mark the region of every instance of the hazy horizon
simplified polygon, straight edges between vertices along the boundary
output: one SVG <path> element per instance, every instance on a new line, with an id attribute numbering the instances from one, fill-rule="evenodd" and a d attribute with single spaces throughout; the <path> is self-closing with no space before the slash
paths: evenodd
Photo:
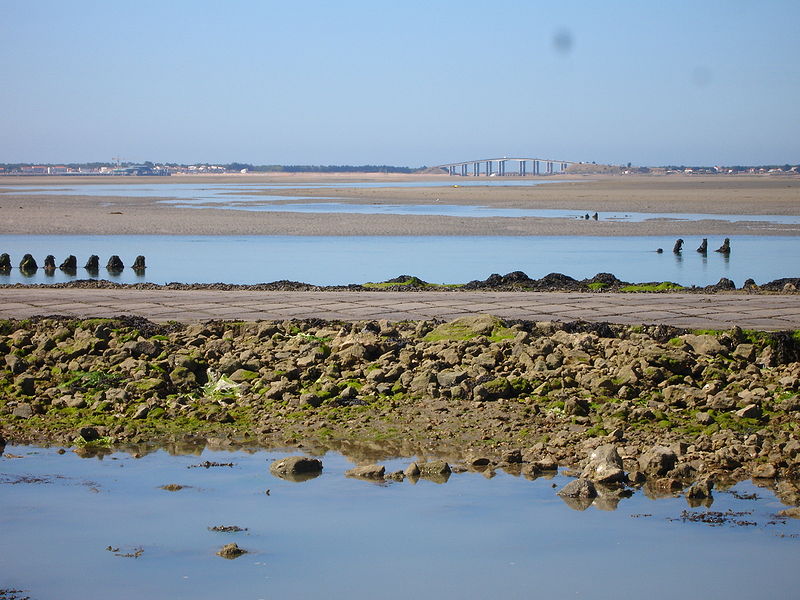
<path id="1" fill-rule="evenodd" d="M 379 3 L 362 1 L 289 3 L 188 1 L 119 3 L 6 0 L 3 4 L 0 37 L 2 90 L 0 94 L 0 162 L 80 163 L 111 160 L 222 164 L 240 162 L 261 165 L 390 165 L 415 167 L 495 156 L 532 156 L 608 164 L 661 165 L 780 165 L 800 162 L 800 120 L 796 119 L 800 79 L 795 57 L 800 55 L 800 4 L 791 0 L 672 2 L 668 6 L 609 1 L 597 6 L 578 2 L 427 2 Z"/>

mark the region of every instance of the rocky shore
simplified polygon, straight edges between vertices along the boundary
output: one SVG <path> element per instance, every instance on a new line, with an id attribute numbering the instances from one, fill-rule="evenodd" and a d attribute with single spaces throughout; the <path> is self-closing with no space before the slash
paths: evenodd
<path id="1" fill-rule="evenodd" d="M 203 289 L 222 291 L 237 290 L 270 291 L 449 291 L 466 290 L 561 292 L 693 292 L 708 293 L 738 291 L 748 293 L 796 293 L 800 287 L 800 277 L 781 278 L 758 285 L 753 279 L 746 279 L 739 288 L 729 278 L 722 278 L 715 284 L 707 286 L 684 286 L 674 282 L 662 281 L 633 283 L 621 280 L 611 273 L 599 273 L 590 278 L 579 280 L 561 273 L 551 273 L 540 278 L 532 278 L 522 271 L 514 271 L 504 275 L 492 274 L 484 280 L 474 280 L 461 284 L 434 284 L 412 275 L 401 275 L 383 282 L 324 286 L 286 280 L 255 284 L 205 283 L 183 283 L 175 282 L 162 285 L 153 283 L 122 284 L 100 279 L 77 280 L 60 283 L 36 284 L 0 284 L 0 289 L 9 288 L 46 286 L 47 288 L 82 289 L 198 290 Z"/>
<path id="2" fill-rule="evenodd" d="M 690 331 L 661 326 L 633 327 L 591 323 L 505 322 L 488 315 L 445 323 L 368 321 L 349 323 L 310 320 L 157 324 L 138 318 L 68 320 L 55 317 L 0 323 L 0 443 L 52 443 L 94 452 L 148 442 L 175 443 L 210 439 L 218 446 L 250 445 L 331 448 L 352 456 L 420 456 L 446 458 L 457 468 L 504 469 L 533 477 L 561 466 L 581 477 L 567 495 L 623 494 L 629 485 L 644 485 L 653 493 L 680 493 L 702 500 L 714 484 L 754 478 L 773 488 L 786 504 L 800 505 L 800 336 L 799 332 Z"/>

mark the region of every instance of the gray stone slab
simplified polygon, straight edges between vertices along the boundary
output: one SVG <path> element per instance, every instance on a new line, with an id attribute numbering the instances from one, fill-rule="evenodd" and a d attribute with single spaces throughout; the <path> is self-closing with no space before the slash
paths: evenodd
<path id="1" fill-rule="evenodd" d="M 768 329 L 800 328 L 800 295 L 688 294 L 605 294 L 522 292 L 293 292 L 193 290 L 64 289 L 46 288 L 0 288 L 0 318 L 23 318 L 35 315 L 60 314 L 82 317 L 133 314 L 153 319 L 194 321 L 215 318 L 234 319 L 319 317 L 341 320 L 357 320 L 366 318 L 409 319 L 432 318 L 450 319 L 468 314 L 489 313 L 508 318 L 569 321 L 578 319 L 624 323 L 665 323 L 685 327 L 725 328 L 737 324 L 748 327 Z"/>

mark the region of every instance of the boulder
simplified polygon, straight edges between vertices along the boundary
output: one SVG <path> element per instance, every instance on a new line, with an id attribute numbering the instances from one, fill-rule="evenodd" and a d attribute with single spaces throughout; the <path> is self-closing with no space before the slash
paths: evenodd
<path id="1" fill-rule="evenodd" d="M 416 463 L 419 470 L 419 475 L 423 477 L 435 477 L 444 475 L 448 475 L 451 473 L 451 469 L 448 463 L 442 460 L 436 460 L 422 463 Z"/>
<path id="2" fill-rule="evenodd" d="M 351 469 L 345 472 L 345 475 L 349 477 L 365 479 L 373 479 L 380 480 L 384 479 L 385 469 L 383 465 L 372 464 L 372 465 L 359 466 Z"/>
<path id="3" fill-rule="evenodd" d="M 0 272 L 6 272 L 11 270 L 12 266 L 11 260 L 9 254 L 3 252 L 0 256 Z"/>
<path id="4" fill-rule="evenodd" d="M 738 344 L 732 354 L 732 357 L 740 360 L 744 360 L 750 362 L 754 361 L 756 356 L 755 346 L 752 344 L 746 343 Z"/>
<path id="5" fill-rule="evenodd" d="M 442 324 L 433 329 L 427 336 L 427 340 L 449 340 L 454 341 L 471 339 L 478 336 L 490 336 L 494 330 L 502 326 L 502 322 L 499 318 L 488 315 L 474 315 L 459 318 L 451 322 Z"/>
<path id="6" fill-rule="evenodd" d="M 161 344 L 156 340 L 139 340 L 135 341 L 131 340 L 123 345 L 123 350 L 127 351 L 132 357 L 137 358 L 143 357 L 154 358 L 160 354 L 162 350 Z"/>
<path id="7" fill-rule="evenodd" d="M 649 476 L 663 477 L 670 471 L 675 468 L 677 461 L 677 455 L 673 450 L 664 446 L 655 446 L 641 455 L 638 461 L 640 470 L 644 473 Z"/>
<path id="8" fill-rule="evenodd" d="M 604 484 L 617 483 L 625 483 L 626 477 L 623 468 L 623 462 L 615 446 L 611 444 L 606 444 L 598 447 L 589 454 L 589 461 L 581 473 L 581 478 Z"/>
<path id="9" fill-rule="evenodd" d="M 558 462 L 554 457 L 550 455 L 546 455 L 546 456 L 536 459 L 530 461 L 531 466 L 537 471 L 542 472 L 558 471 Z"/>
<path id="10" fill-rule="evenodd" d="M 88 442 L 92 442 L 97 440 L 101 437 L 98 431 L 93 427 L 84 427 L 79 430 L 79 435 L 84 441 Z"/>
<path id="11" fill-rule="evenodd" d="M 241 383 L 251 381 L 258 378 L 258 373 L 247 369 L 240 368 L 231 373 L 229 377 L 233 382 L 237 383 Z"/>
<path id="12" fill-rule="evenodd" d="M 38 266 L 35 260 L 31 254 L 25 254 L 22 260 L 19 265 L 19 269 L 24 273 L 32 273 L 38 270 Z"/>
<path id="13" fill-rule="evenodd" d="M 241 548 L 235 543 L 225 544 L 216 554 L 227 559 L 234 559 L 242 555 L 247 553 L 247 551 Z"/>
<path id="14" fill-rule="evenodd" d="M 796 440 L 790 440 L 784 445 L 783 450 L 784 455 L 794 458 L 800 455 L 800 441 Z"/>
<path id="15" fill-rule="evenodd" d="M 323 466 L 320 460 L 303 456 L 290 456 L 273 462 L 270 467 L 270 471 L 274 474 L 279 476 L 286 475 L 296 475 L 312 473 L 318 473 L 322 470 Z"/>
<path id="16" fill-rule="evenodd" d="M 131 416 L 131 419 L 138 420 L 145 419 L 150 411 L 150 407 L 144 404 L 142 404 L 136 408 Z"/>
<path id="17" fill-rule="evenodd" d="M 91 255 L 87 261 L 84 267 L 87 271 L 94 272 L 99 271 L 99 257 L 96 255 Z"/>
<path id="18" fill-rule="evenodd" d="M 5 362 L 12 374 L 13 375 L 17 375 L 24 372 L 29 366 L 27 362 L 22 358 L 14 354 L 7 354 L 5 357 Z"/>
<path id="19" fill-rule="evenodd" d="M 709 479 L 703 479 L 692 484 L 686 492 L 686 497 L 692 499 L 702 499 L 711 498 L 714 485 L 713 481 Z"/>
<path id="20" fill-rule="evenodd" d="M 717 284 L 715 284 L 710 288 L 714 291 L 735 290 L 737 285 L 730 279 L 724 277 L 719 280 Z"/>
<path id="21" fill-rule="evenodd" d="M 589 499 L 597 497 L 597 491 L 595 486 L 591 480 L 580 478 L 572 481 L 565 485 L 562 489 L 557 492 L 558 496 L 569 498 L 584 498 Z"/>
<path id="22" fill-rule="evenodd" d="M 705 334 L 701 335 L 687 334 L 679 337 L 684 341 L 690 345 L 697 354 L 710 355 L 717 355 L 725 352 L 725 349 L 715 336 Z"/>
<path id="23" fill-rule="evenodd" d="M 564 408 L 564 414 L 572 416 L 587 416 L 589 413 L 589 403 L 585 399 L 576 397 L 570 397 L 565 401 Z"/>
<path id="24" fill-rule="evenodd" d="M 762 411 L 760 407 L 755 404 L 748 404 L 748 405 L 739 410 L 735 412 L 736 416 L 741 418 L 760 419 L 762 415 Z"/>
<path id="25" fill-rule="evenodd" d="M 133 262 L 132 269 L 135 271 L 143 271 L 146 269 L 145 258 L 143 255 L 138 255 L 135 259 L 134 264 Z"/>
<path id="26" fill-rule="evenodd" d="M 443 371 L 436 374 L 436 379 L 439 385 L 443 387 L 452 387 L 459 384 L 463 381 L 468 378 L 468 374 L 462 370 L 450 370 L 446 371 Z"/>
<path id="27" fill-rule="evenodd" d="M 60 270 L 67 272 L 75 272 L 77 268 L 77 258 L 73 255 L 69 255 L 61 264 L 59 267 Z"/>
<path id="28" fill-rule="evenodd" d="M 488 457 L 480 454 L 474 454 L 467 456 L 464 460 L 464 464 L 469 467 L 478 468 L 486 467 L 492 464 L 493 460 Z"/>
<path id="29" fill-rule="evenodd" d="M 54 271 L 56 268 L 55 261 L 55 257 L 52 255 L 47 255 L 44 261 L 43 266 L 44 270 L 50 272 Z"/>
<path id="30" fill-rule="evenodd" d="M 183 366 L 178 366 L 169 373 L 169 378 L 172 384 L 179 387 L 192 387 L 198 385 L 198 380 L 196 374 L 189 369 Z"/>
<path id="31" fill-rule="evenodd" d="M 36 379 L 32 375 L 26 374 L 22 374 L 17 377 L 15 381 L 17 389 L 18 389 L 20 394 L 27 396 L 32 396 L 35 392 L 35 387 Z"/>
<path id="32" fill-rule="evenodd" d="M 510 449 L 503 454 L 502 459 L 505 462 L 511 464 L 518 464 L 523 462 L 523 458 L 522 453 L 520 449 Z"/>
<path id="33" fill-rule="evenodd" d="M 769 463 L 762 463 L 753 468 L 751 474 L 753 478 L 762 479 L 774 479 L 777 475 L 777 469 L 773 464 Z"/>
<path id="34" fill-rule="evenodd" d="M 30 404 L 24 403 L 25 404 L 20 404 L 15 407 L 12 412 L 12 415 L 23 419 L 27 419 L 33 416 L 34 412 L 32 407 Z"/>
<path id="35" fill-rule="evenodd" d="M 714 251 L 724 254 L 730 254 L 731 250 L 730 245 L 730 240 L 729 238 L 725 238 L 722 245 L 717 249 Z"/>
<path id="36" fill-rule="evenodd" d="M 406 477 L 413 478 L 418 478 L 420 475 L 420 470 L 417 462 L 413 462 L 402 472 Z"/>
<path id="37" fill-rule="evenodd" d="M 109 259 L 108 264 L 107 262 L 106 269 L 110 272 L 120 272 L 124 269 L 124 265 L 120 258 L 116 255 L 112 255 Z"/>

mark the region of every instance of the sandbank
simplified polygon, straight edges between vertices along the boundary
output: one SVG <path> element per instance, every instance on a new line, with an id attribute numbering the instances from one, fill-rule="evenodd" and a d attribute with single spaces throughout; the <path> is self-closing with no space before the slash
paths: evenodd
<path id="1" fill-rule="evenodd" d="M 550 178 L 551 184 L 527 187 L 463 187 L 471 178 L 440 176 L 361 174 L 281 174 L 273 175 L 176 176 L 170 177 L 0 177 L 0 234 L 118 234 L 209 235 L 453 235 L 468 236 L 487 235 L 522 236 L 526 235 L 627 236 L 668 235 L 682 236 L 767 235 L 800 235 L 800 225 L 718 220 L 682 221 L 656 218 L 637 223 L 602 220 L 603 212 L 688 213 L 751 215 L 800 215 L 800 176 L 641 176 L 567 175 Z M 388 187 L 265 190 L 259 193 L 293 197 L 286 203 L 319 202 L 331 197 L 350 203 L 381 204 L 450 204 L 510 208 L 555 209 L 602 214 L 599 221 L 570 218 L 490 217 L 480 218 L 408 215 L 278 212 L 259 212 L 213 208 L 182 208 L 160 202 L 158 198 L 18 194 L 14 189 L 21 185 L 48 189 L 77 184 L 107 184 L 154 185 L 184 183 L 216 183 L 315 186 L 359 181 L 386 182 Z M 443 187 L 389 187 L 392 182 L 438 181 Z M 166 190 L 162 200 L 171 198 Z"/>

